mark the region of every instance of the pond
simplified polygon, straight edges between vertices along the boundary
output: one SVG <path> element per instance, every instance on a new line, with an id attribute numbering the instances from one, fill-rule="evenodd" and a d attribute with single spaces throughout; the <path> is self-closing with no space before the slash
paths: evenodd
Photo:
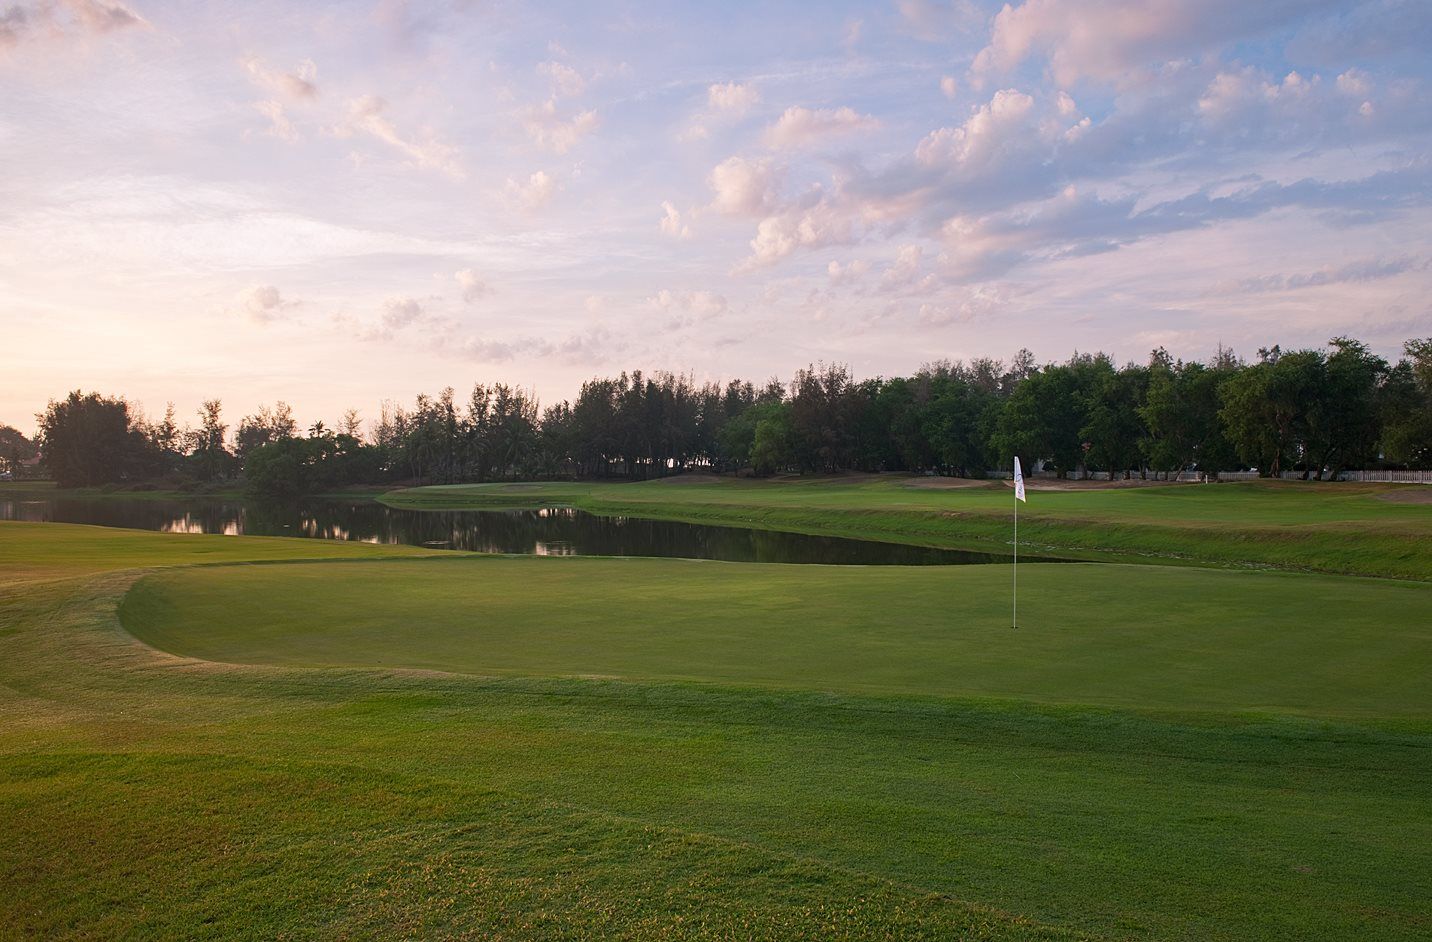
<path id="1" fill-rule="evenodd" d="M 866 565 L 940 565 L 1009 562 L 1007 555 L 937 549 L 881 542 L 592 514 L 570 508 L 441 511 L 397 509 L 369 500 L 316 500 L 284 505 L 198 498 L 180 500 L 118 497 L 74 498 L 61 496 L 32 499 L 0 499 L 0 520 L 74 523 L 169 532 L 300 537 L 413 545 L 493 553 L 553 555 L 651 556 L 758 562 Z"/>

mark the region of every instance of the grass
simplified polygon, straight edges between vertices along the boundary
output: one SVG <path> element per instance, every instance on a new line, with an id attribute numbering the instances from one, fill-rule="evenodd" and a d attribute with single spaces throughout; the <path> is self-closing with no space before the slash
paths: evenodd
<path id="1" fill-rule="evenodd" d="M 1426 687 L 1426 586 L 1338 577 L 1121 566 L 1030 566 L 1026 601 L 1026 628 L 1003 629 L 1002 604 L 977 600 L 1007 569 L 838 569 L 646 560 L 396 559 L 392 549 L 296 540 L 185 537 L 56 525 L 0 527 L 0 937 L 842 939 L 1418 939 L 1432 930 L 1432 706 Z M 925 645 L 913 653 L 868 637 L 874 625 Z M 121 606 L 128 626 L 177 654 L 141 643 L 119 623 Z"/>
<path id="2" fill-rule="evenodd" d="M 1253 566 L 1425 580 L 1432 577 L 1432 503 L 1386 499 L 1400 491 L 1421 496 L 1426 486 L 1293 482 L 1242 483 L 1032 491 L 1020 514 L 1020 545 L 1063 556 L 1246 567 Z M 960 548 L 1002 551 L 1009 549 L 1013 498 L 999 481 L 947 489 L 927 486 L 931 479 L 892 475 L 876 477 L 791 479 L 776 481 L 700 478 L 689 484 L 679 478 L 637 483 L 563 483 L 459 485 L 395 490 L 381 499 L 392 506 L 428 509 L 566 504 L 597 513 L 651 517 Z"/>
<path id="3" fill-rule="evenodd" d="M 1010 630 L 1010 567 L 1000 565 L 937 567 L 836 567 L 651 559 L 460 557 L 452 559 L 195 568 L 150 575 L 129 592 L 120 614 L 127 630 L 159 649 L 212 661 L 319 667 L 404 668 L 546 676 L 595 676 L 641 681 L 696 681 L 849 694 L 972 696 L 1166 710 L 1258 711 L 1372 718 L 1427 718 L 1432 693 L 1432 584 L 1183 568 L 1089 564 L 1024 567 L 1023 630 Z"/>

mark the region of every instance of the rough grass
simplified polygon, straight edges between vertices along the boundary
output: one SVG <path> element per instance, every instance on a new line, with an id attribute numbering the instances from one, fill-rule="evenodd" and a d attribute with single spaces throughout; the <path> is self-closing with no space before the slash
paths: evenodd
<path id="1" fill-rule="evenodd" d="M 1029 503 L 1020 507 L 1020 544 L 1065 556 L 1281 568 L 1432 580 L 1432 505 L 1381 499 L 1409 486 L 1298 482 L 1246 482 L 1209 485 L 1031 491 Z M 736 525 L 946 547 L 1008 551 L 1013 498 L 1005 484 L 946 489 L 913 486 L 925 480 L 893 475 L 880 477 L 765 480 L 724 479 L 677 486 L 669 482 L 500 484 L 427 487 L 392 492 L 381 498 L 390 505 L 425 509 L 563 504 L 595 512 Z"/>
<path id="2" fill-rule="evenodd" d="M 153 576 L 129 604 L 207 605 L 283 643 L 255 614 L 308 613 L 289 624 L 342 654 L 369 666 L 408 646 L 372 647 L 378 628 L 343 638 L 345 618 L 375 604 L 409 645 L 448 625 L 460 642 L 464 607 L 509 596 L 578 618 L 581 592 L 596 611 L 628 612 L 631 628 L 592 615 L 584 631 L 508 630 L 521 655 L 510 676 L 489 678 L 385 669 L 219 664 L 155 650 L 124 632 L 115 613 L 139 573 L 103 573 L 102 538 L 114 569 L 213 561 L 198 538 L 49 525 L 42 530 L 0 524 L 0 759 L 0 937 L 678 939 L 1415 939 L 1432 932 L 1432 706 L 1415 683 L 1392 695 L 1336 686 L 1337 664 L 1356 674 L 1362 649 L 1415 661 L 1426 643 L 1394 637 L 1392 617 L 1427 588 L 1356 579 L 1116 567 L 1040 567 L 1140 586 L 1117 617 L 1154 625 L 1204 594 L 1266 613 L 1241 643 L 1264 667 L 1242 673 L 1221 648 L 1241 644 L 1233 632 L 1188 647 L 1210 667 L 1203 688 L 1164 693 L 1162 711 L 1100 707 L 863 691 L 835 677 L 853 665 L 824 650 L 850 642 L 856 613 L 841 619 L 831 574 L 860 578 L 886 571 L 777 566 L 753 585 L 749 612 L 768 605 L 769 636 L 750 631 L 701 647 L 660 606 L 719 622 L 693 604 L 739 565 L 646 560 L 380 560 L 386 549 L 292 540 L 220 538 L 227 558 L 343 553 L 347 561 L 206 566 Z M 774 644 L 805 648 L 819 663 L 826 694 L 708 676 L 701 682 L 559 678 L 568 643 L 632 675 L 660 675 L 684 645 L 713 673 L 721 663 L 764 672 Z M 1219 695 L 1224 676 L 1233 691 L 1302 690 L 1321 718 L 1172 709 Z M 1016 641 L 1003 627 L 969 639 L 966 654 L 998 639 L 1030 646 L 1068 630 L 1032 620 Z M 827 604 L 830 637 L 789 612 Z M 899 586 L 884 607 L 922 605 L 919 586 Z M 1064 647 L 1049 652 L 1049 676 L 1079 661 Z M 1069 642 L 1100 644 L 1094 620 L 1083 621 Z M 1156 692 L 1132 656 L 1117 673 Z M 909 678 L 942 676 L 938 666 L 907 659 Z M 912 571 L 961 578 L 1000 567 Z M 1308 611 L 1352 635 L 1309 629 Z M 1302 677 L 1320 649 L 1333 667 Z M 974 614 L 953 598 L 948 625 Z M 1007 678 L 1011 666 L 985 661 L 986 676 Z M 172 620 L 186 640 L 203 634 Z M 1176 588 L 1205 575 L 1204 590 Z M 634 605 L 640 587 L 653 618 Z"/>

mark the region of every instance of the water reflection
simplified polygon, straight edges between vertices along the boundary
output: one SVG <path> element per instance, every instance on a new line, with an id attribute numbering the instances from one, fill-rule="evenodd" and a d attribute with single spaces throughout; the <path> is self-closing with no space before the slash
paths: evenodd
<path id="1" fill-rule="evenodd" d="M 632 518 L 598 516 L 574 509 L 426 511 L 394 509 L 372 501 L 312 501 L 293 504 L 254 503 L 207 499 L 173 500 L 56 497 L 36 500 L 0 500 L 0 519 L 72 523 L 185 533 L 269 535 L 429 546 L 481 552 L 546 555 L 654 556 L 760 562 L 884 565 L 924 565 L 1007 562 L 1005 555 L 951 551 L 876 542 Z"/>

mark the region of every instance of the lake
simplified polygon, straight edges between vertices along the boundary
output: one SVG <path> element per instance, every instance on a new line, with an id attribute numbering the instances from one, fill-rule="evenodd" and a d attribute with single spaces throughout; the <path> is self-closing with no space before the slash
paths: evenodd
<path id="1" fill-rule="evenodd" d="M 49 496 L 35 499 L 0 499 L 0 520 L 74 523 L 168 532 L 299 537 L 413 545 L 505 554 L 675 557 L 750 562 L 862 565 L 947 565 L 1009 562 L 1008 555 L 936 549 L 882 542 L 593 514 L 570 508 L 435 511 L 392 508 L 370 500 L 317 500 L 280 504 L 211 499 L 88 498 Z"/>

